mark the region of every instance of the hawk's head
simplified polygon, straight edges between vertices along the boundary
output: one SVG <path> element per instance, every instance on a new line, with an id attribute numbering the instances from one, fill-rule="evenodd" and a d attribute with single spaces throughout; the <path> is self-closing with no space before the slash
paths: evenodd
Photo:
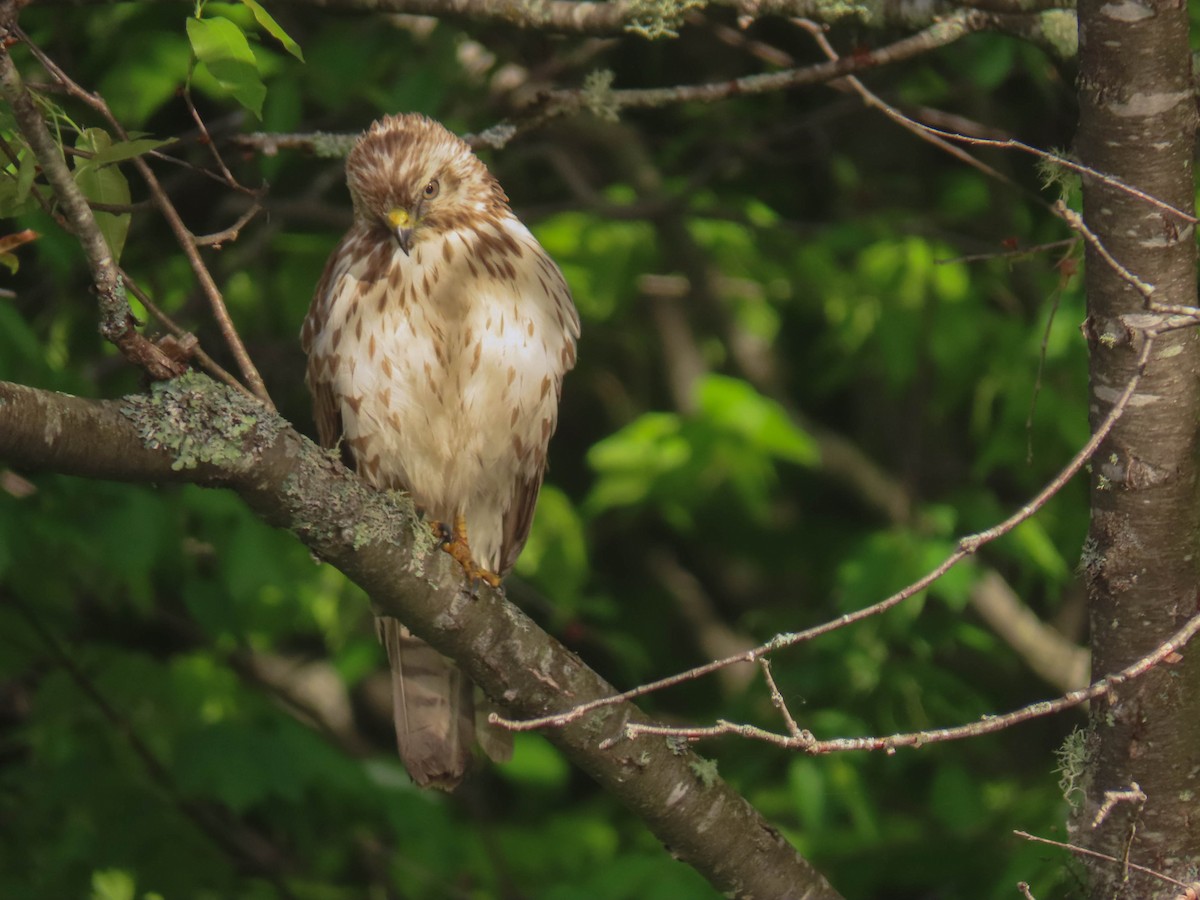
<path id="1" fill-rule="evenodd" d="M 347 182 L 351 194 L 356 222 L 374 231 L 390 233 L 407 255 L 414 244 L 427 236 L 460 230 L 509 213 L 506 196 L 492 175 L 465 142 L 434 121 L 420 114 L 405 114 L 381 118 L 360 138 L 347 159 Z"/>

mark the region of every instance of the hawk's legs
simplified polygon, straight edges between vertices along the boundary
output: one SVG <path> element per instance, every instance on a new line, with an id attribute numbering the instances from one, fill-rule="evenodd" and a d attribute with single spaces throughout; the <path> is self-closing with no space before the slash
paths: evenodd
<path id="1" fill-rule="evenodd" d="M 431 524 L 435 532 L 442 540 L 441 548 L 460 563 L 471 583 L 480 579 L 493 587 L 498 587 L 501 579 L 498 575 L 480 566 L 474 559 L 469 544 L 465 516 L 459 512 L 454 519 L 453 526 L 448 528 L 445 523 L 433 521 Z"/>

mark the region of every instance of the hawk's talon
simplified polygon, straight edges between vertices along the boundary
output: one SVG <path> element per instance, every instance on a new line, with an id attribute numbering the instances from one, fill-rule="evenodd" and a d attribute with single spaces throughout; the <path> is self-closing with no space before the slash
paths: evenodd
<path id="1" fill-rule="evenodd" d="M 451 527 L 445 523 L 435 520 L 429 520 L 428 523 L 435 536 L 441 549 L 446 549 L 454 541 L 453 531 Z"/>
<path id="2" fill-rule="evenodd" d="M 465 517 L 460 514 L 455 517 L 453 528 L 437 520 L 429 523 L 441 541 L 440 548 L 451 556 L 462 566 L 469 582 L 473 586 L 482 581 L 494 588 L 499 587 L 501 580 L 497 574 L 480 566 L 474 559 L 469 545 Z"/>

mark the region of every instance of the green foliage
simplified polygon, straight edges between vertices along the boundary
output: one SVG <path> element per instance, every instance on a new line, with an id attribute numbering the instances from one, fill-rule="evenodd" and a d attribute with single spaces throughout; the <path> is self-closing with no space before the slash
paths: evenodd
<path id="1" fill-rule="evenodd" d="M 266 89 L 259 75 L 257 61 L 243 32 L 229 20 L 221 17 L 203 19 L 189 18 L 186 23 L 188 39 L 197 60 L 196 75 L 203 87 L 206 75 L 223 91 L 234 97 L 240 104 L 261 118 Z"/>
<path id="2" fill-rule="evenodd" d="M 578 369 L 568 377 L 549 475 L 509 595 L 621 688 L 688 667 L 712 655 L 711 633 L 757 642 L 876 603 L 941 563 L 961 535 L 993 525 L 1026 501 L 1084 440 L 1088 431 L 1081 288 L 1071 273 L 1082 249 L 1005 256 L 1067 235 L 1039 204 L 934 150 L 875 113 L 817 90 L 626 115 L 616 126 L 586 115 L 520 134 L 488 160 L 519 212 L 566 274 L 585 324 Z M 288 536 L 253 519 L 234 495 L 198 489 L 116 485 L 28 472 L 34 493 L 11 493 L 0 466 L 0 881 L 2 897 L 527 897 L 545 900 L 699 899 L 717 895 L 538 735 L 517 734 L 513 761 L 482 770 L 454 797 L 416 792 L 394 758 L 384 666 L 365 596 Z M 237 131 L 358 133 L 380 112 L 423 110 L 465 133 L 498 123 L 545 78 L 584 84 L 602 113 L 609 89 L 733 78 L 758 62 L 696 42 L 624 40 L 602 48 L 531 34 L 243 0 L 200 3 L 189 18 L 173 3 L 30 5 L 22 27 L 81 84 L 102 94 L 132 140 L 68 97 L 45 92 L 40 101 L 88 198 L 128 209 L 96 214 L 127 272 L 218 361 L 232 368 L 181 252 L 151 209 L 130 160 L 148 159 L 196 235 L 226 230 L 249 202 L 216 175 L 215 148 L 243 186 L 269 185 L 266 210 L 219 250 L 201 249 L 284 417 L 309 423 L 297 332 L 327 256 L 350 219 L 339 160 L 288 151 L 262 156 L 227 141 Z M 733 738 L 704 744 L 696 784 L 728 778 L 849 897 L 1007 897 L 1024 880 L 1041 900 L 1069 896 L 1071 877 L 1055 858 L 1008 840 L 1013 828 L 1051 834 L 1066 814 L 1055 762 L 1070 800 L 1081 769 L 1067 717 L 965 744 L 810 758 Z M 776 655 L 772 672 L 798 724 L 825 739 L 965 723 L 1051 694 L 974 614 L 970 600 L 982 567 L 997 569 L 1043 618 L 1070 612 L 1087 513 L 1081 486 L 1071 485 L 1036 517 L 887 614 Z M 141 392 L 151 422 L 155 397 L 96 335 L 94 303 L 79 249 L 35 199 L 49 190 L 6 109 L 0 109 L 2 235 L 32 227 L 42 237 L 13 251 L 20 269 L 1 275 L 0 378 L 94 397 Z M 948 111 L 1049 147 L 1069 144 L 1070 84 L 1039 51 L 999 35 L 983 35 L 891 70 L 875 87 L 892 100 Z M 783 729 L 759 677 L 743 690 L 711 678 L 644 701 L 672 721 L 738 720 Z M 1000 155 L 987 160 L 1049 200 L 1077 195 L 1074 181 Z M 237 448 L 198 446 L 171 423 L 181 465 L 237 454 Z M 864 463 L 911 500 L 906 517 L 885 512 Z M 687 4 L 645 5 L 644 29 L 673 30 Z M 202 408 L 195 414 L 235 416 L 249 438 L 262 426 L 250 413 Z M 20 45 L 12 51 L 32 84 L 48 80 Z M 216 144 L 198 142 L 185 88 Z M 754 39 L 780 40 L 766 23 Z M 829 14 L 866 14 L 844 3 Z"/>
<path id="3" fill-rule="evenodd" d="M 80 134 L 75 147 L 85 155 L 76 156 L 74 175 L 77 184 L 89 201 L 116 207 L 128 206 L 131 198 L 128 182 L 118 167 L 109 164 L 117 160 L 134 156 L 143 151 L 130 152 L 125 156 L 129 146 L 114 145 L 109 135 L 101 129 L 88 129 Z M 111 250 L 114 259 L 119 262 L 131 222 L 131 214 L 100 210 L 96 210 L 94 214 L 99 228 Z"/>

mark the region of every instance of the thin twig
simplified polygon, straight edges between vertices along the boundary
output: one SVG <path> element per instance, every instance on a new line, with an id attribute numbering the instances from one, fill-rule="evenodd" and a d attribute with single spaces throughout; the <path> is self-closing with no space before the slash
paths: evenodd
<path id="1" fill-rule="evenodd" d="M 992 139 L 959 134 L 917 122 L 920 128 L 947 140 L 971 145 L 1016 150 L 1033 155 L 1086 177 L 1094 179 L 1155 206 L 1191 224 L 1200 222 L 1196 216 L 1139 189 L 1114 176 L 1106 174 L 1058 154 L 1048 152 L 1014 139 Z"/>
<path id="2" fill-rule="evenodd" d="M 238 237 L 242 228 L 252 220 L 263 208 L 260 202 L 256 200 L 231 226 L 221 231 L 206 235 L 193 236 L 194 243 L 199 246 L 211 246 L 216 249 L 220 249 L 221 245 L 227 242 L 235 241 Z"/>
<path id="3" fill-rule="evenodd" d="M 789 734 L 793 737 L 801 737 L 802 731 L 792 715 L 789 708 L 772 675 L 770 660 L 762 657 L 759 662 L 769 689 L 773 705 L 778 709 L 785 722 Z"/>
<path id="4" fill-rule="evenodd" d="M 988 716 L 977 722 L 946 728 L 881 736 L 819 740 L 806 730 L 795 736 L 779 734 L 754 726 L 719 720 L 716 725 L 696 728 L 677 727 L 628 722 L 623 729 L 623 738 L 633 739 L 642 735 L 656 735 L 696 740 L 727 735 L 734 735 L 758 740 L 788 749 L 796 749 L 812 755 L 861 750 L 894 752 L 899 747 L 920 747 L 930 744 L 981 736 L 1003 730 L 1025 721 L 1059 713 L 1106 694 L 1122 684 L 1142 676 L 1178 653 L 1200 630 L 1199 613 L 1152 652 L 1119 672 L 1107 676 L 1083 689 L 1065 694 L 1053 700 L 1037 702 L 1002 715 Z M 618 739 L 609 739 L 610 746 Z"/>
<path id="5" fill-rule="evenodd" d="M 1130 271 L 1114 258 L 1101 241 L 1085 224 L 1081 215 L 1068 207 L 1060 200 L 1054 204 L 1056 214 L 1081 235 L 1116 273 L 1142 295 L 1148 307 L 1152 307 L 1155 286 L 1144 281 Z"/>
<path id="6" fill-rule="evenodd" d="M 1130 788 L 1125 790 L 1110 790 L 1104 792 L 1104 801 L 1094 817 L 1092 824 L 1093 829 L 1098 828 L 1112 811 L 1120 803 L 1136 803 L 1139 808 L 1147 802 L 1147 796 L 1136 782 L 1131 782 Z"/>
<path id="7" fill-rule="evenodd" d="M 119 269 L 124 283 L 128 291 L 133 294 L 146 310 L 156 319 L 177 339 L 184 339 L 194 337 L 188 331 L 178 324 L 150 298 L 148 294 L 134 281 L 124 269 Z M 190 350 L 191 357 L 207 372 L 218 380 L 250 397 L 254 397 L 250 390 L 208 355 L 197 343 Z"/>
<path id="8" fill-rule="evenodd" d="M 1051 846 L 1066 850 L 1074 854 L 1093 858 L 1120 865 L 1177 886 L 1187 890 L 1193 890 L 1197 887 L 1196 883 L 1189 884 L 1157 871 L 1135 863 L 1118 859 L 1110 855 L 1076 845 L 1062 842 L 1038 836 L 1019 830 L 1014 830 L 1013 835 L 1026 840 Z"/>
<path id="9" fill-rule="evenodd" d="M 223 177 L 228 185 L 236 190 L 242 187 L 225 164 L 203 120 L 193 102 L 191 94 L 191 71 L 183 87 L 183 98 L 186 105 L 201 134 L 201 142 L 207 145 Z"/>
<path id="10" fill-rule="evenodd" d="M 870 90 L 856 77 L 852 75 L 844 79 L 845 83 L 860 96 L 866 105 L 878 109 L 895 122 L 927 142 L 931 143 L 960 161 L 996 180 L 1027 195 L 1032 193 L 1008 176 L 972 156 L 943 137 L 932 133 L 927 126 L 901 113 Z M 809 33 L 830 60 L 835 61 L 841 58 L 827 38 L 824 26 L 811 20 L 799 18 L 792 21 Z M 1034 195 L 1039 202 L 1046 202 Z"/>
<path id="11" fill-rule="evenodd" d="M 995 260 L 1010 260 L 1014 261 L 1028 258 L 1057 249 L 1071 247 L 1078 243 L 1080 239 L 1076 237 L 1070 237 L 1059 240 L 1017 249 L 994 252 L 971 254 L 955 257 L 945 258 L 936 260 L 937 265 L 948 265 L 960 263 L 989 262 Z"/>

